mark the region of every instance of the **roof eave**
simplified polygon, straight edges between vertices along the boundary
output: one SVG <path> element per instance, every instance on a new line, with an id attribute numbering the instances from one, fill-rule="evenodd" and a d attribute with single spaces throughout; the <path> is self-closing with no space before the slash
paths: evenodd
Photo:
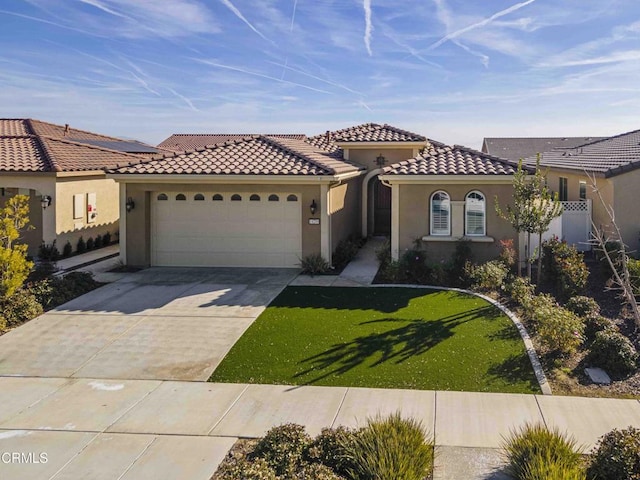
<path id="1" fill-rule="evenodd" d="M 387 182 L 390 184 L 480 184 L 509 184 L 513 183 L 514 176 L 505 174 L 499 175 L 438 175 L 394 174 L 387 173 L 379 176 L 379 179 Z"/>
<path id="2" fill-rule="evenodd" d="M 358 170 L 351 172 L 346 172 L 341 174 L 319 175 L 225 175 L 203 174 L 146 174 L 124 173 L 107 173 L 107 177 L 121 183 L 174 183 L 197 184 L 266 184 L 270 183 L 291 184 L 319 184 L 345 180 L 359 176 L 366 172 Z"/>

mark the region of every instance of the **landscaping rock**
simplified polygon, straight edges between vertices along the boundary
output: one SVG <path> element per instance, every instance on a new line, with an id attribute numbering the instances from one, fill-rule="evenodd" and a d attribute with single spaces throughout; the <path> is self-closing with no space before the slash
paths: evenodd
<path id="1" fill-rule="evenodd" d="M 611 385 L 611 380 L 609 376 L 603 369 L 599 368 L 585 368 L 585 372 L 592 382 L 596 384 L 603 385 Z"/>

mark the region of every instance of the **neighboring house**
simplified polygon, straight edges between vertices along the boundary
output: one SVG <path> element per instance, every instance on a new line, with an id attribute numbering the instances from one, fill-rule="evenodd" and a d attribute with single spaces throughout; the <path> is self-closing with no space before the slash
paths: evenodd
<path id="1" fill-rule="evenodd" d="M 625 242 L 632 250 L 640 251 L 640 209 L 634 206 L 639 197 L 640 183 L 640 129 L 582 145 L 572 149 L 558 149 L 541 153 L 541 166 L 548 168 L 547 179 L 551 188 L 559 194 L 560 200 L 571 202 L 590 200 L 593 221 L 595 225 L 606 230 L 610 229 L 610 220 L 603 205 L 592 188 L 592 181 L 595 181 L 606 205 L 612 207 L 615 212 L 615 218 Z M 533 155 L 524 161 L 531 166 L 535 165 L 537 156 Z"/>
<path id="2" fill-rule="evenodd" d="M 224 142 L 241 140 L 245 138 L 253 137 L 261 135 L 261 134 L 173 134 L 158 145 L 158 148 L 178 153 L 203 148 Z M 306 134 L 262 134 L 267 137 L 277 137 L 301 140 L 306 138 Z"/>
<path id="3" fill-rule="evenodd" d="M 449 147 L 416 134 L 387 125 L 365 124 L 311 137 L 295 135 L 172 136 L 160 145 L 175 148 L 177 153 L 112 170 L 108 176 L 120 183 L 121 214 L 120 233 L 121 257 L 126 264 L 134 266 L 263 266 L 296 267 L 306 255 L 320 254 L 330 261 L 337 244 L 350 235 L 389 235 L 395 259 L 417 239 L 434 255 L 447 259 L 459 238 L 470 240 L 479 261 L 499 253 L 499 239 L 518 237 L 509 224 L 495 215 L 493 205 L 496 196 L 504 203 L 510 201 L 515 164 L 463 147 Z M 182 153 L 185 145 L 209 145 Z"/>
<path id="4" fill-rule="evenodd" d="M 482 152 L 516 162 L 522 159 L 535 156 L 536 154 L 558 149 L 571 149 L 589 143 L 607 138 L 607 137 L 533 137 L 515 137 L 507 138 L 484 138 L 482 146 Z"/>
<path id="5" fill-rule="evenodd" d="M 74 250 L 79 237 L 86 239 L 109 232 L 113 235 L 119 230 L 119 189 L 117 184 L 105 175 L 105 169 L 136 163 L 157 153 L 158 149 L 139 142 L 124 140 L 31 119 L 0 119 L 0 206 L 14 195 L 21 194 L 30 196 L 30 222 L 33 228 L 24 232 L 23 239 L 29 246 L 29 253 L 34 256 L 42 243 L 50 244 L 55 240 L 60 252 L 67 241 L 72 243 Z"/>

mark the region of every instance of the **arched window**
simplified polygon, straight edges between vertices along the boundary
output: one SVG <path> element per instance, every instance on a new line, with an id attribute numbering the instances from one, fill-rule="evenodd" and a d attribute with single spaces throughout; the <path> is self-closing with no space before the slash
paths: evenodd
<path id="1" fill-rule="evenodd" d="M 290 202 L 296 202 L 298 201 L 298 197 L 296 195 L 292 194 L 291 194 L 287 196 L 287 201 Z"/>
<path id="2" fill-rule="evenodd" d="M 260 196 L 256 194 L 252 194 L 250 197 L 250 201 L 260 201 Z"/>
<path id="3" fill-rule="evenodd" d="M 176 195 L 176 200 L 179 201 L 184 201 L 186 200 L 186 196 L 183 194 L 180 194 Z"/>
<path id="4" fill-rule="evenodd" d="M 279 199 L 278 195 L 274 194 L 270 194 L 268 198 L 268 201 L 272 201 L 275 202 L 279 201 Z"/>
<path id="5" fill-rule="evenodd" d="M 486 233 L 486 205 L 485 196 L 481 193 L 477 191 L 473 191 L 468 193 L 465 200 L 465 235 L 470 236 L 484 236 Z"/>
<path id="6" fill-rule="evenodd" d="M 451 234 L 450 199 L 449 195 L 443 191 L 438 191 L 431 196 L 430 207 L 430 234 L 447 236 Z"/>
<path id="7" fill-rule="evenodd" d="M 199 193 L 195 195 L 194 198 L 195 201 L 204 201 L 205 199 L 204 195 L 200 193 Z"/>
<path id="8" fill-rule="evenodd" d="M 233 194 L 231 197 L 231 201 L 241 201 L 242 199 L 241 195 L 237 194 Z"/>
<path id="9" fill-rule="evenodd" d="M 161 193 L 157 195 L 157 200 L 161 201 L 165 201 L 168 200 L 168 196 L 166 195 L 167 194 Z"/>
<path id="10" fill-rule="evenodd" d="M 212 198 L 212 201 L 223 201 L 223 196 L 220 194 L 214 194 Z"/>

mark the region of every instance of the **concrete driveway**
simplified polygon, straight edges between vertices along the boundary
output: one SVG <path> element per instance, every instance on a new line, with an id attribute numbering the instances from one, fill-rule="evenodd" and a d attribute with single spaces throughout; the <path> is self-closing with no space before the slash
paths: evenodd
<path id="1" fill-rule="evenodd" d="M 237 340 L 263 310 L 297 274 L 295 269 L 149 268 L 82 296 L 0 337 L 0 376 L 14 375 L 22 376 L 205 381 Z"/>

